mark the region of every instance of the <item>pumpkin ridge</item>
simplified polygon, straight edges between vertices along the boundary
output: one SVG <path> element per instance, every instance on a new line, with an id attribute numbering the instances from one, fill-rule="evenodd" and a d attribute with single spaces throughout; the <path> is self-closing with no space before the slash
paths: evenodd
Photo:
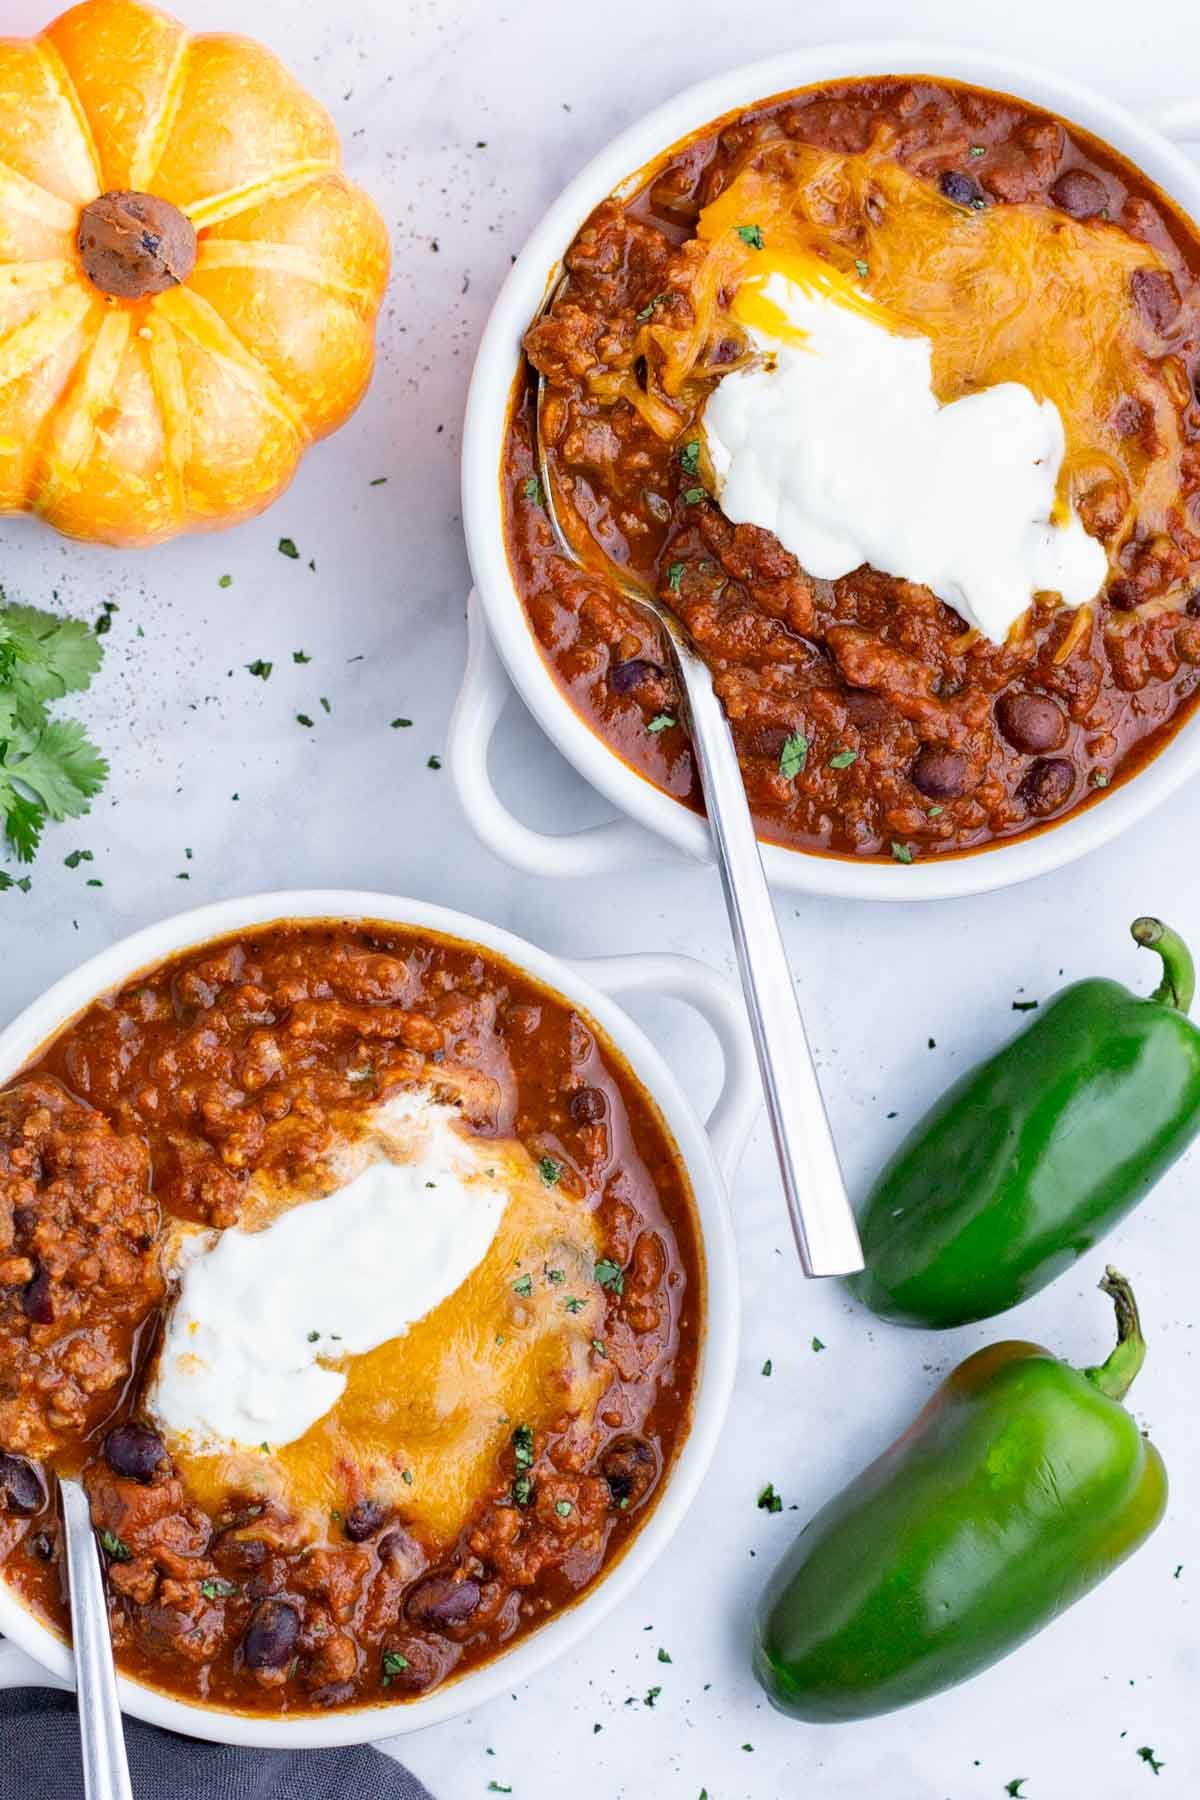
<path id="1" fill-rule="evenodd" d="M 162 155 L 176 121 L 184 89 L 187 58 L 192 44 L 192 34 L 185 31 L 180 36 L 165 78 L 156 113 L 150 118 L 130 160 L 130 188 L 148 192 L 162 160 Z"/>
<path id="2" fill-rule="evenodd" d="M 197 269 L 248 268 L 290 275 L 307 282 L 325 291 L 360 302 L 364 307 L 369 297 L 368 289 L 340 277 L 337 266 L 297 246 L 265 239 L 235 239 L 206 237 L 201 243 L 197 259 Z"/>
<path id="3" fill-rule="evenodd" d="M 84 109 L 74 82 L 54 45 L 43 35 L 34 40 L 35 50 L 45 67 L 50 80 L 75 120 L 95 181 L 95 194 L 102 192 L 105 184 L 99 155 L 89 119 Z"/>
<path id="4" fill-rule="evenodd" d="M 120 367 L 132 330 L 132 313 L 123 309 L 107 309 L 88 352 L 84 354 L 82 370 L 77 364 L 74 390 L 56 414 L 51 438 L 46 441 L 45 458 L 46 472 L 35 493 L 34 504 L 39 511 L 44 511 L 57 491 L 72 485 L 80 468 L 87 462 L 95 441 L 99 413 L 114 402 Z"/>
<path id="5" fill-rule="evenodd" d="M 266 404 L 295 432 L 303 447 L 313 440 L 306 422 L 260 358 L 244 343 L 221 313 L 206 299 L 184 285 L 159 297 L 157 303 L 175 329 L 225 366 L 257 391 Z"/>
<path id="6" fill-rule="evenodd" d="M 193 204 L 180 207 L 191 220 L 198 233 L 224 223 L 262 200 L 279 198 L 305 185 L 317 177 L 340 169 L 340 162 L 323 159 L 306 159 L 301 162 L 283 167 L 271 175 L 236 189 L 230 189 Z"/>
<path id="7" fill-rule="evenodd" d="M 77 208 L 26 176 L 6 162 L 0 159 L 0 205 L 8 206 L 55 229 L 71 233 L 77 224 Z"/>
<path id="8" fill-rule="evenodd" d="M 56 299 L 49 307 L 20 323 L 0 339 L 0 389 L 20 380 L 53 354 L 58 347 L 85 318 L 93 301 L 80 284 Z"/>
<path id="9" fill-rule="evenodd" d="M 191 453 L 190 417 L 175 328 L 159 308 L 151 308 L 147 316 L 147 328 L 150 334 L 147 351 L 150 378 L 159 409 L 163 436 L 163 469 L 171 491 L 173 509 L 178 520 L 186 520 L 188 513 L 185 473 Z"/>

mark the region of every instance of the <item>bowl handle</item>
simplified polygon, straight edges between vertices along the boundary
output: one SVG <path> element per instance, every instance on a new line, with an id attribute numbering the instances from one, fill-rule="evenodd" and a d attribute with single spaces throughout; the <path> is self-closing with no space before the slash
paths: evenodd
<path id="1" fill-rule="evenodd" d="M 579 877 L 612 873 L 669 857 L 671 853 L 643 827 L 623 818 L 562 835 L 542 834 L 519 821 L 498 796 L 488 769 L 491 740 L 513 689 L 492 640 L 475 590 L 468 599 L 468 649 L 465 674 L 450 721 L 447 743 L 450 769 L 460 804 L 478 838 L 503 862 L 523 872 L 545 877 Z"/>
<path id="2" fill-rule="evenodd" d="M 581 977 L 614 998 L 632 992 L 650 992 L 679 999 L 701 1015 L 718 1039 L 724 1062 L 723 1086 L 705 1125 L 726 1187 L 731 1186 L 752 1125 L 762 1104 L 762 1092 L 754 1049 L 740 993 L 731 982 L 694 958 L 670 953 L 639 953 L 634 955 L 577 959 L 569 964 Z"/>
<path id="3" fill-rule="evenodd" d="M 16 1645 L 6 1640 L 0 1640 L 0 1690 L 8 1688 L 45 1687 L 69 1690 L 70 1684 L 48 1670 Z"/>
<path id="4" fill-rule="evenodd" d="M 1200 100 L 1193 98 L 1141 109 L 1151 124 L 1163 135 L 1172 141 L 1184 143 L 1200 142 Z"/>

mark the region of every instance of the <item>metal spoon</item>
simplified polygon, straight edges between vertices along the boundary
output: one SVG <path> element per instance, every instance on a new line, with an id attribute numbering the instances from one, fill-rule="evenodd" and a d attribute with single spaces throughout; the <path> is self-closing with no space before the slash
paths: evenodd
<path id="1" fill-rule="evenodd" d="M 85 1800 L 132 1800 L 99 1551 L 95 1539 L 88 1500 L 81 1484 L 73 1478 L 59 1477 L 59 1489 L 65 1532 L 73 1645 Z"/>
<path id="2" fill-rule="evenodd" d="M 608 571 L 627 599 L 660 627 L 668 646 L 681 695 L 713 839 L 794 1237 L 806 1276 L 823 1277 L 854 1273 L 864 1266 L 862 1250 L 763 867 L 751 813 L 728 719 L 715 693 L 710 672 L 678 617 L 606 558 Z M 548 519 L 565 555 L 582 564 L 559 519 L 542 417 L 547 383 L 538 376 L 536 452 Z"/>

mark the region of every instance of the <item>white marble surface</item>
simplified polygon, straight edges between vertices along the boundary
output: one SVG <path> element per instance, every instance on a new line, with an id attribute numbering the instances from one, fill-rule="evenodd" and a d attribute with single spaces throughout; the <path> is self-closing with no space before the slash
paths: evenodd
<path id="1" fill-rule="evenodd" d="M 228 534 L 125 557 L 67 544 L 28 522 L 0 523 L 0 577 L 11 594 L 89 614 L 117 601 L 105 670 L 86 709 L 114 761 L 112 784 L 90 820 L 50 832 L 29 892 L 0 895 L 0 1006 L 8 1016 L 53 978 L 118 935 L 187 904 L 275 885 L 350 885 L 408 892 L 480 913 L 571 955 L 669 947 L 731 966 L 716 880 L 683 864 L 582 890 L 519 879 L 475 847 L 429 754 L 440 752 L 462 654 L 466 566 L 457 523 L 456 455 L 470 357 L 491 297 L 526 231 L 567 176 L 618 127 L 689 80 L 787 43 L 898 32 L 991 45 L 1071 72 L 1134 104 L 1195 90 L 1194 10 L 1187 0 L 1023 0 L 988 10 L 933 0 L 802 8 L 793 0 L 605 0 L 589 26 L 575 7 L 522 0 L 240 0 L 178 0 L 195 25 L 237 24 L 277 45 L 338 116 L 351 168 L 381 200 L 396 246 L 379 373 L 365 407 L 341 436 L 316 452 L 270 516 Z M 876 1327 L 833 1287 L 803 1286 L 789 1245 L 775 1173 L 760 1131 L 734 1192 L 746 1309 L 741 1379 L 723 1450 L 687 1526 L 639 1592 L 570 1662 L 477 1714 L 395 1745 L 442 1800 L 510 1790 L 517 1800 L 617 1800 L 621 1795 L 720 1800 L 999 1800 L 1017 1776 L 1030 1800 L 1136 1800 L 1198 1792 L 1200 1434 L 1196 1433 L 1197 1158 L 1178 1168 L 1111 1246 L 1137 1281 L 1152 1347 L 1135 1405 L 1167 1455 L 1175 1485 L 1171 1514 L 1149 1547 L 1071 1615 L 982 1681 L 909 1713 L 847 1729 L 807 1729 L 772 1715 L 747 1674 L 746 1623 L 767 1569 L 807 1514 L 888 1440 L 951 1363 L 1007 1325 L 935 1337 Z M 850 1174 L 860 1179 L 943 1082 L 1013 1029 L 1012 998 L 1045 996 L 1064 979 L 1102 969 L 1145 986 L 1154 973 L 1124 935 L 1132 915 L 1161 910 L 1200 941 L 1200 794 L 1193 793 L 1093 860 L 1016 892 L 918 911 L 789 902 L 784 920 Z M 503 729 L 502 768 L 533 822 L 564 827 L 603 810 L 515 707 Z M 1102 1355 L 1112 1329 L 1096 1256 L 1015 1318 L 1013 1327 L 1080 1361 Z M 714 1058 L 684 1013 L 664 1003 L 641 1016 L 702 1100 L 715 1083 Z M 32 29 L 46 16 L 45 0 L 4 0 L 4 29 Z M 790 1509 L 772 1518 L 754 1504 L 771 1479 Z M 96 861 L 68 871 L 64 854 L 91 847 Z M 256 656 L 275 662 L 267 683 L 245 672 Z M 281 533 L 300 545 L 298 563 L 276 553 Z M 1163 1760 L 1157 1778 L 1138 1746 Z"/>

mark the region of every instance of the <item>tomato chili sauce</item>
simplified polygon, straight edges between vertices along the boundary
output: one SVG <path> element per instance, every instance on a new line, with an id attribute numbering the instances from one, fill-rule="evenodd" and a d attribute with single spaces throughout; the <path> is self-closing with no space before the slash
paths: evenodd
<path id="1" fill-rule="evenodd" d="M 1192 712 L 1200 682 L 1200 246 L 1192 222 L 1125 159 L 1081 130 L 1011 98 L 929 78 L 846 81 L 773 99 L 702 129 L 593 211 L 564 256 L 565 284 L 525 337 L 526 358 L 516 381 L 501 471 L 511 572 L 544 657 L 575 709 L 626 763 L 684 804 L 701 805 L 666 648 L 657 632 L 620 593 L 604 565 L 618 564 L 680 614 L 715 674 L 762 837 L 806 852 L 903 860 L 975 850 L 1062 819 L 1139 769 Z M 1071 471 L 1071 496 L 1086 528 L 1109 553 L 1109 582 L 1092 606 L 1072 611 L 1039 596 L 1003 645 L 982 637 L 927 589 L 864 566 L 834 582 L 813 580 L 771 532 L 729 522 L 703 488 L 695 447 L 703 401 L 746 353 L 724 292 L 702 299 L 697 221 L 747 171 L 786 169 L 806 148 L 898 167 L 947 208 L 981 218 L 1007 208 L 1014 228 L 1094 231 L 1098 257 L 1123 257 L 1137 348 L 1122 383 L 1094 395 L 1097 458 Z M 826 207 L 829 254 L 870 283 L 871 194 L 858 214 L 834 181 L 809 209 Z M 558 515 L 588 567 L 567 560 L 551 534 L 534 452 L 537 372 L 548 384 L 543 416 Z M 1171 490 L 1152 507 L 1143 492 L 1161 480 L 1169 448 Z M 679 382 L 678 347 L 692 333 L 686 380 Z"/>
<path id="2" fill-rule="evenodd" d="M 64 1553 L 46 1471 L 82 1469 L 105 1562 L 117 1664 L 127 1675 L 185 1699 L 273 1715 L 407 1698 L 478 1665 L 574 1601 L 618 1557 L 647 1517 L 688 1429 L 703 1331 L 703 1256 L 689 1182 L 666 1124 L 622 1057 L 588 1017 L 499 957 L 463 942 L 380 923 L 284 923 L 209 943 L 139 975 L 71 1022 L 0 1095 L 0 1553 L 4 1576 L 34 1611 L 65 1633 Z M 461 1531 L 440 1542 L 394 1494 L 381 1505 L 361 1467 L 335 1468 L 336 1500 L 315 1530 L 251 1489 L 200 1506 L 143 1402 L 170 1290 L 159 1253 L 166 1232 L 181 1221 L 222 1229 L 238 1222 L 257 1182 L 301 1183 L 338 1131 L 402 1088 L 459 1082 L 468 1132 L 516 1146 L 580 1215 L 604 1257 L 582 1275 L 540 1266 L 494 1284 L 495 1344 L 521 1339 L 535 1281 L 545 1305 L 593 1308 L 595 1339 L 583 1350 L 600 1396 L 589 1416 L 561 1414 L 538 1428 L 506 1417 Z"/>

